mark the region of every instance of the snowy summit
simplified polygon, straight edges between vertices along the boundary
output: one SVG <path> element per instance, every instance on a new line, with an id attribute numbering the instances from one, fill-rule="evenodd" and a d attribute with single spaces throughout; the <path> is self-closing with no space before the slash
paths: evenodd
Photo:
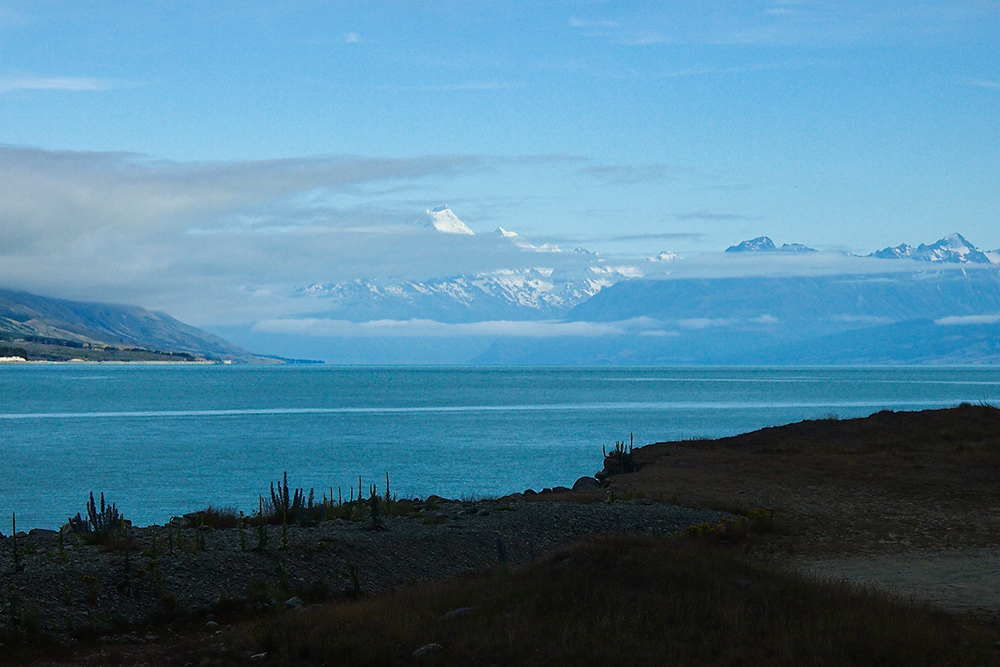
<path id="1" fill-rule="evenodd" d="M 425 210 L 423 217 L 417 222 L 425 227 L 433 228 L 442 233 L 472 235 L 475 233 L 462 221 L 454 214 L 448 206 L 442 206 L 431 210 Z"/>
<path id="2" fill-rule="evenodd" d="M 957 263 L 995 263 L 994 259 L 997 255 L 993 253 L 985 253 L 979 250 L 965 239 L 961 234 L 953 233 L 930 245 L 922 244 L 915 248 L 905 243 L 895 247 L 890 247 L 870 254 L 869 256 L 885 259 L 913 259 L 923 261 Z"/>

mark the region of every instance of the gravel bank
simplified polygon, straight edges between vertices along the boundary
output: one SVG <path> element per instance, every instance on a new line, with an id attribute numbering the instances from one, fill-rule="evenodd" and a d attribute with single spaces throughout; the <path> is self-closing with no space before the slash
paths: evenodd
<path id="1" fill-rule="evenodd" d="M 583 536 L 620 534 L 670 534 L 692 524 L 721 519 L 721 513 L 663 504 L 542 502 L 496 500 L 473 502 L 443 501 L 417 504 L 418 516 L 385 518 L 385 531 L 366 530 L 364 523 L 333 520 L 312 527 L 288 526 L 286 549 L 282 549 L 282 527 L 269 526 L 267 548 L 258 551 L 256 528 L 243 530 L 244 552 L 239 529 L 203 530 L 203 549 L 193 528 L 173 528 L 173 551 L 168 549 L 166 527 L 128 528 L 132 551 L 107 552 L 70 535 L 61 554 L 57 534 L 36 534 L 21 538 L 23 572 L 15 572 L 10 537 L 0 543 L 0 567 L 5 621 L 9 621 L 9 597 L 16 596 L 16 611 L 30 628 L 68 644 L 78 635 L 117 637 L 119 641 L 153 641 L 155 637 L 146 638 L 146 625 L 173 617 L 284 604 L 295 596 L 305 601 L 355 591 L 368 592 L 493 566 L 502 560 L 513 567 Z"/>

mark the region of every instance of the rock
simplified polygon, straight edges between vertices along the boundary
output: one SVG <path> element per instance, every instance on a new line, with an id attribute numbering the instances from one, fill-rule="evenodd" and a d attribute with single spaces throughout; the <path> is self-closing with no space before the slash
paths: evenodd
<path id="1" fill-rule="evenodd" d="M 526 489 L 523 495 L 526 496 L 533 496 L 538 494 L 532 489 Z"/>
<path id="2" fill-rule="evenodd" d="M 743 590 L 747 589 L 752 585 L 749 581 L 742 579 L 737 580 L 735 584 L 738 589 Z"/>
<path id="3" fill-rule="evenodd" d="M 448 612 L 440 617 L 438 620 L 441 622 L 445 622 L 454 618 L 466 615 L 472 612 L 475 609 L 472 607 L 460 607 Z"/>
<path id="4" fill-rule="evenodd" d="M 442 650 L 442 645 L 435 643 L 431 643 L 417 649 L 412 653 L 412 658 L 417 661 L 422 661 L 431 658 L 436 655 Z"/>
<path id="5" fill-rule="evenodd" d="M 299 597 L 295 596 L 290 598 L 285 602 L 285 606 L 292 609 L 297 609 L 303 607 L 303 601 Z"/>
<path id="6" fill-rule="evenodd" d="M 57 531 L 53 530 L 46 529 L 40 528 L 34 528 L 28 531 L 28 535 L 34 537 L 44 537 L 53 536 L 57 535 Z"/>
<path id="7" fill-rule="evenodd" d="M 268 654 L 267 652 L 263 652 L 255 654 L 254 654 L 250 656 L 250 660 L 262 660 L 267 658 Z"/>
<path id="8" fill-rule="evenodd" d="M 601 484 L 599 480 L 594 477 L 584 476 L 575 481 L 572 488 L 573 491 L 595 491 L 601 489 Z"/>
<path id="9" fill-rule="evenodd" d="M 218 629 L 219 625 L 216 621 L 208 621 L 205 625 L 206 630 L 207 629 L 212 630 Z"/>
<path id="10" fill-rule="evenodd" d="M 552 489 L 552 492 L 557 493 L 569 492 L 571 490 L 570 489 L 564 486 L 557 486 Z"/>

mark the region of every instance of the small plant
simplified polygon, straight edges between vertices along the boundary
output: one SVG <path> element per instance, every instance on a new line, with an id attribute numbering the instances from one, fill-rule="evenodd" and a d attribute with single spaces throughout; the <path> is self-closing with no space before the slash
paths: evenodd
<path id="1" fill-rule="evenodd" d="M 64 562 L 68 562 L 68 557 L 67 553 L 65 549 L 64 540 L 64 532 L 60 529 L 58 532 L 58 558 Z"/>
<path id="2" fill-rule="evenodd" d="M 348 597 L 360 597 L 362 593 L 359 574 L 355 566 L 349 563 L 348 566 L 348 570 L 351 588 L 348 592 Z"/>
<path id="3" fill-rule="evenodd" d="M 293 520 L 306 505 L 306 500 L 302 488 L 296 489 L 290 494 L 286 470 L 283 474 L 283 480 L 278 482 L 276 491 L 274 483 L 271 484 L 271 508 L 273 517 L 285 521 L 290 515 Z"/>
<path id="4" fill-rule="evenodd" d="M 134 587 L 132 579 L 132 568 L 131 551 L 126 548 L 120 554 L 118 558 L 118 565 L 120 569 L 118 575 L 118 579 L 116 583 L 117 589 L 124 595 L 131 597 L 134 592 Z"/>
<path id="5" fill-rule="evenodd" d="M 606 474 L 611 475 L 626 473 L 636 472 L 637 469 L 634 462 L 633 454 L 634 436 L 630 433 L 630 440 L 627 448 L 624 441 L 615 441 L 615 448 L 609 453 L 606 448 L 602 447 L 604 458 L 604 470 Z"/>
<path id="6" fill-rule="evenodd" d="M 195 540 L 194 547 L 196 551 L 205 551 L 207 544 L 207 531 L 210 529 L 202 523 L 199 523 L 195 529 Z"/>
<path id="7" fill-rule="evenodd" d="M 370 509 L 369 520 L 365 527 L 368 530 L 382 531 L 387 529 L 382 519 L 381 508 L 380 509 L 381 500 L 377 493 L 376 486 L 371 484 L 370 489 L 369 507 Z"/>
<path id="8" fill-rule="evenodd" d="M 257 542 L 256 551 L 265 551 L 268 543 L 267 522 L 263 506 L 263 499 L 259 495 L 259 506 L 257 516 L 256 530 Z"/>
<path id="9" fill-rule="evenodd" d="M 115 504 L 106 505 L 103 492 L 101 493 L 99 510 L 95 501 L 93 492 L 91 492 L 87 507 L 88 518 L 87 525 L 87 535 L 90 542 L 94 544 L 107 544 L 124 532 L 124 519 L 119 512 Z"/>
<path id="10" fill-rule="evenodd" d="M 20 573 L 24 571 L 24 567 L 21 561 L 21 552 L 17 540 L 16 518 L 16 514 L 12 512 L 12 538 L 11 536 L 12 548 L 13 564 L 15 573 Z"/>
<path id="11" fill-rule="evenodd" d="M 749 521 L 744 517 L 740 517 L 734 520 L 727 517 L 716 523 L 708 522 L 690 526 L 684 531 L 687 536 L 698 540 L 723 544 L 733 544 L 744 541 L 748 536 L 750 531 Z"/>
<path id="12" fill-rule="evenodd" d="M 239 544 L 241 552 L 246 552 L 247 550 L 245 531 L 245 519 L 244 515 L 242 511 L 240 511 L 239 516 L 238 531 L 239 529 Z"/>
<path id="13" fill-rule="evenodd" d="M 761 533 L 770 531 L 773 527 L 773 517 L 775 510 L 774 508 L 766 508 L 760 507 L 751 510 L 748 515 L 749 526 L 752 531 Z"/>
<path id="14" fill-rule="evenodd" d="M 150 527 L 152 533 L 150 546 L 142 553 L 155 561 L 158 557 L 158 543 L 156 526 L 154 525 Z"/>
<path id="15" fill-rule="evenodd" d="M 97 578 L 93 575 L 89 574 L 84 574 L 82 580 L 85 592 L 85 597 L 88 603 L 93 606 L 97 605 L 99 594 L 99 587 Z"/>
<path id="16" fill-rule="evenodd" d="M 168 546 L 168 550 L 171 556 L 174 555 L 174 542 L 173 523 L 169 522 L 167 525 L 168 529 L 167 538 Z"/>

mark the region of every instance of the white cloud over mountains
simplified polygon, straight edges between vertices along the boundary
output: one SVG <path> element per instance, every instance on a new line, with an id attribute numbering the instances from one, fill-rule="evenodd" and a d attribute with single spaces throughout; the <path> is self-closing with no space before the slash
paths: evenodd
<path id="1" fill-rule="evenodd" d="M 226 163 L 183 163 L 154 161 L 128 154 L 57 152 L 15 147 L 0 147 L 0 271 L 6 286 L 77 299 L 127 301 L 164 309 L 198 321 L 236 307 L 235 286 L 253 284 L 257 295 L 282 291 L 263 287 L 350 275 L 366 266 L 388 271 L 412 270 L 410 259 L 421 257 L 420 238 L 408 239 L 403 247 L 365 241 L 367 236 L 420 237 L 405 224 L 411 216 L 375 206 L 334 206 L 323 199 L 372 187 L 412 184 L 477 168 L 481 160 L 466 156 L 436 156 L 402 159 L 381 159 L 337 157 Z"/>
<path id="2" fill-rule="evenodd" d="M 0 146 L 0 271 L 2 286 L 70 299 L 132 303 L 164 311 L 197 325 L 242 323 L 306 314 L 314 305 L 290 297 L 296 288 L 315 283 L 375 277 L 417 279 L 533 266 L 539 259 L 508 239 L 487 234 L 457 237 L 413 224 L 421 209 L 445 202 L 418 199 L 446 189 L 455 178 L 482 170 L 490 159 L 464 155 L 382 159 L 339 156 L 239 162 L 166 162 L 125 153 L 87 153 Z M 546 260 L 553 266 L 581 264 L 587 260 L 568 252 Z"/>

